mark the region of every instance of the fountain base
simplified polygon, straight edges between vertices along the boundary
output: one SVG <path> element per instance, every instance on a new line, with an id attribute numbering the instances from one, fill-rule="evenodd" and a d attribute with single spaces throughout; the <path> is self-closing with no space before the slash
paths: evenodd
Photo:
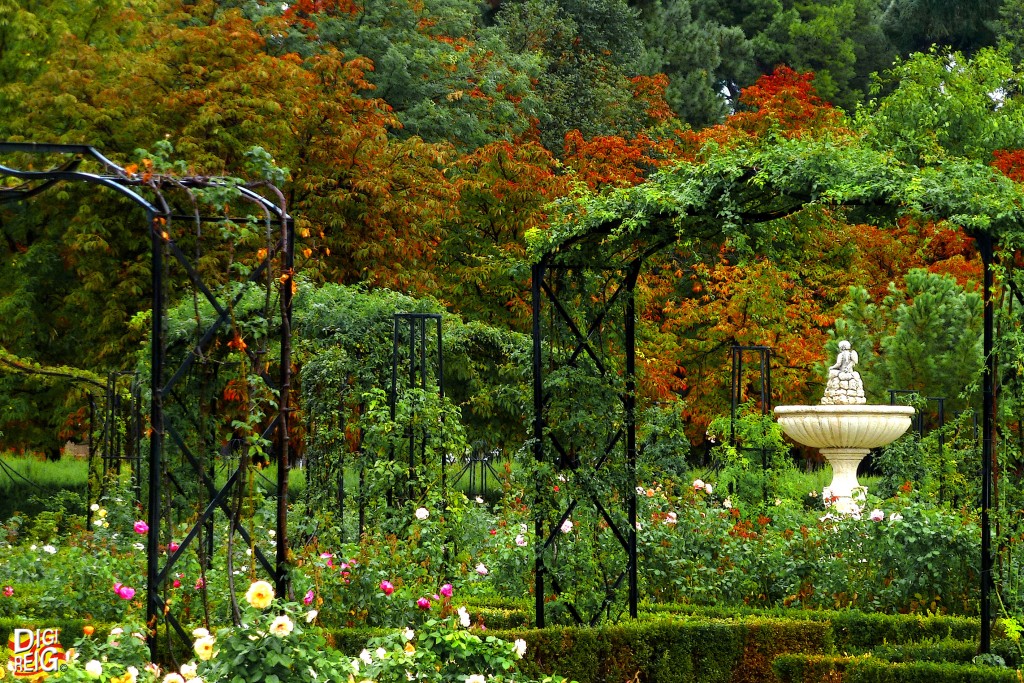
<path id="1" fill-rule="evenodd" d="M 831 505 L 844 514 L 850 514 L 860 510 L 860 506 L 857 499 L 863 501 L 868 489 L 859 484 L 857 478 L 857 470 L 861 461 L 869 454 L 870 449 L 864 448 L 822 448 L 818 451 L 831 465 L 833 472 L 832 482 L 823 491 L 823 498 L 827 506 Z"/>

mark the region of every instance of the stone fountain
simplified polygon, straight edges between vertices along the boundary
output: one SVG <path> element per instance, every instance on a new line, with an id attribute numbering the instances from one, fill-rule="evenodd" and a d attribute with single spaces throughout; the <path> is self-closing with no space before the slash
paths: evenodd
<path id="1" fill-rule="evenodd" d="M 853 497 L 865 494 L 867 489 L 859 485 L 856 474 L 858 466 L 871 449 L 887 445 L 903 434 L 910 426 L 914 407 L 866 404 L 861 376 L 854 370 L 859 358 L 847 340 L 839 342 L 839 352 L 836 362 L 829 370 L 829 379 L 820 405 L 806 406 L 779 406 L 774 409 L 775 416 L 786 435 L 801 444 L 817 448 L 833 469 L 833 482 L 822 492 L 825 500 L 834 504 L 839 512 L 850 513 L 860 509 Z"/>

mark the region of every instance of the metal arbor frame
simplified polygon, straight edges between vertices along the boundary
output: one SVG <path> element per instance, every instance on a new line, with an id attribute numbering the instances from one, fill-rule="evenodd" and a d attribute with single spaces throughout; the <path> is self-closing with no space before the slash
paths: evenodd
<path id="1" fill-rule="evenodd" d="M 626 581 L 626 608 L 631 618 L 637 617 L 639 599 L 637 545 L 636 438 L 636 355 L 634 289 L 645 260 L 671 242 L 655 240 L 650 246 L 629 249 L 617 263 L 596 262 L 569 251 L 549 253 L 532 266 L 533 362 L 533 453 L 538 469 L 553 468 L 560 482 L 571 478 L 576 487 L 574 495 L 558 500 L 557 489 L 538 474 L 534 502 L 535 564 L 535 617 L 538 628 L 546 625 L 545 606 L 551 596 L 562 592 L 552 555 L 563 526 L 580 504 L 592 506 L 602 525 L 608 528 L 623 556 L 617 567 L 600 566 L 604 591 L 596 608 L 587 615 L 575 604 L 566 604 L 566 609 L 576 623 L 593 625 L 609 614 L 622 583 Z M 553 405 L 558 400 L 559 388 L 548 382 L 566 367 L 587 377 L 609 395 L 617 395 L 609 415 L 589 434 L 595 441 L 580 448 L 579 433 L 563 433 L 550 421 Z M 604 290 L 599 294 L 571 289 L 571 277 L 585 278 L 599 274 Z M 564 400 L 575 401 L 581 386 L 561 387 Z M 544 301 L 550 303 L 547 325 L 544 319 Z M 615 464 L 623 468 L 616 476 L 608 472 Z M 614 335 L 614 325 L 621 324 L 621 338 Z"/>
<path id="2" fill-rule="evenodd" d="M 0 155 L 22 154 L 40 157 L 59 155 L 67 159 L 62 165 L 43 171 L 15 169 L 0 164 L 0 177 L 22 181 L 17 187 L 0 187 L 0 203 L 24 201 L 63 183 L 82 183 L 112 191 L 139 207 L 144 215 L 139 228 L 150 238 L 152 302 L 150 402 L 150 438 L 147 518 L 148 524 L 146 606 L 150 645 L 154 647 L 158 624 L 162 616 L 186 645 L 192 642 L 160 593 L 176 564 L 218 508 L 230 515 L 226 499 L 243 474 L 242 461 L 220 489 L 187 446 L 182 434 L 196 424 L 175 389 L 199 357 L 215 342 L 216 334 L 229 322 L 232 308 L 241 300 L 242 293 L 227 299 L 217 296 L 173 238 L 170 229 L 175 219 L 199 226 L 212 222 L 248 223 L 250 218 L 203 215 L 190 192 L 210 188 L 234 188 L 240 200 L 256 206 L 270 237 L 274 227 L 278 233 L 257 267 L 244 279 L 246 284 L 260 283 L 262 277 L 279 283 L 280 315 L 278 334 L 280 345 L 280 373 L 276 383 L 280 396 L 277 413 L 262 435 L 273 440 L 278 469 L 275 561 L 271 562 L 258 546 L 254 548 L 256 559 L 273 580 L 279 595 L 287 593 L 287 482 L 289 459 L 289 398 L 291 382 L 291 304 L 292 300 L 294 224 L 284 207 L 284 197 L 272 184 L 241 185 L 223 178 L 144 176 L 126 171 L 90 146 L 0 142 Z M 164 459 L 168 437 L 190 463 L 195 477 L 210 495 L 208 503 L 175 551 L 164 555 L 161 550 Z M 217 314 L 213 324 L 197 333 L 198 341 L 174 366 L 170 363 L 164 323 L 167 310 L 165 270 L 171 262 L 180 266 L 196 294 L 206 301 Z M 191 201 L 192 213 L 176 213 L 164 192 L 184 192 Z M 100 172 L 79 171 L 83 161 L 99 166 Z M 253 547 L 254 539 L 243 526 L 237 532 Z M 266 188 L 276 199 L 270 200 L 256 191 L 256 187 Z M 184 418 L 167 409 L 175 405 L 183 408 Z M 281 272 L 272 272 L 276 260 Z"/>
<path id="3" fill-rule="evenodd" d="M 439 398 L 443 402 L 445 395 L 442 332 L 442 318 L 441 314 L 421 313 L 394 313 L 393 317 L 392 360 L 389 399 L 390 419 L 396 420 L 400 384 L 399 377 L 400 356 L 403 346 L 408 353 L 406 387 L 427 390 L 429 382 L 430 370 L 433 369 Z M 398 484 L 387 494 L 388 504 L 392 505 L 399 501 L 413 499 L 417 493 L 416 473 L 417 469 L 417 451 L 419 456 L 419 465 L 427 466 L 426 450 L 428 436 L 424 431 L 407 424 L 408 451 L 406 459 L 407 475 L 404 492 Z M 436 358 L 431 359 L 435 364 L 433 368 L 428 365 L 428 336 L 436 339 Z M 442 495 L 446 497 L 446 458 L 442 456 L 440 466 Z M 393 452 L 389 455 L 392 461 L 400 460 L 400 455 Z M 407 328 L 406 344 L 401 343 L 402 331 Z M 428 333 L 428 324 L 433 329 Z"/>
<path id="4" fill-rule="evenodd" d="M 536 259 L 532 268 L 533 358 L 533 452 L 539 466 L 547 462 L 552 449 L 565 461 L 566 453 L 551 436 L 547 417 L 551 396 L 545 384 L 545 339 L 543 333 L 543 300 L 548 299 L 578 342 L 568 362 L 574 364 L 585 354 L 601 367 L 589 340 L 599 329 L 607 311 L 599 314 L 585 332 L 559 303 L 558 297 L 547 278 L 555 270 L 571 266 L 601 270 L 600 265 L 628 250 L 636 253 L 646 243 L 649 248 L 628 263 L 629 274 L 625 281 L 627 310 L 624 321 L 625 389 L 621 397 L 624 414 L 625 454 L 626 465 L 632 472 L 636 462 L 635 421 L 635 312 L 632 302 L 633 285 L 646 258 L 678 240 L 684 226 L 693 230 L 686 238 L 694 243 L 722 237 L 710 217 L 690 213 L 685 201 L 677 211 L 663 206 L 653 212 L 641 206 L 631 208 L 637 215 L 612 215 L 572 235 Z M 980 652 L 991 652 L 993 567 L 991 519 L 995 457 L 995 399 L 999 384 L 994 347 L 994 284 L 996 237 L 988 232 L 967 230 L 975 241 L 983 262 L 983 334 L 981 503 Z M 774 192 L 776 203 L 762 208 L 754 198 L 731 219 L 742 225 L 764 222 L 789 215 L 814 202 L 824 188 L 792 190 L 766 185 L 757 189 L 763 200 Z M 547 598 L 545 576 L 549 569 L 543 557 L 555 540 L 559 528 L 550 526 L 539 503 L 551 497 L 538 480 L 535 511 L 535 606 L 537 627 L 545 626 L 544 608 Z M 638 598 L 635 522 L 636 492 L 626 491 L 630 526 L 626 534 L 615 532 L 629 556 L 624 572 L 629 574 L 629 606 L 631 616 L 635 616 Z M 892 206 L 892 199 L 878 197 L 871 200 L 882 208 Z M 598 462 L 603 464 L 617 444 L 612 441 Z M 572 501 L 559 519 L 565 521 L 579 501 Z M 859 197 L 850 204 L 864 208 L 864 197 Z M 575 254 L 575 262 L 570 265 L 568 254 Z M 606 520 L 609 515 L 595 501 Z M 751 168 L 745 179 L 756 173 Z M 1024 297 L 1015 293 L 1024 304 Z"/>

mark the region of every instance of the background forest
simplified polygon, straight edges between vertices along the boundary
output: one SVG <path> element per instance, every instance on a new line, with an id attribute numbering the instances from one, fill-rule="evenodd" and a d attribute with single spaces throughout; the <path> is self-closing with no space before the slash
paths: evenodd
<path id="1" fill-rule="evenodd" d="M 272 170 L 297 221 L 299 362 L 305 400 L 315 402 L 333 379 L 373 367 L 360 389 L 381 388 L 390 350 L 389 315 L 396 310 L 446 311 L 453 388 L 469 437 L 515 450 L 527 438 L 529 279 L 527 235 L 547 229 L 553 201 L 642 183 L 660 168 L 750 140 L 859 134 L 908 163 L 963 158 L 990 163 L 1020 182 L 1024 132 L 1018 88 L 1024 41 L 1024 1 L 846 0 L 362 0 L 300 0 L 293 3 L 196 0 L 0 0 L 0 140 L 89 144 L 120 163 L 251 178 Z M 728 410 L 729 350 L 732 344 L 772 346 L 776 400 L 815 400 L 826 346 L 838 334 L 854 340 L 873 401 L 895 386 L 949 398 L 951 410 L 972 404 L 962 393 L 980 371 L 978 259 L 973 242 L 957 225 L 905 219 L 895 231 L 859 223 L 856 215 L 823 211 L 793 217 L 789 243 L 769 257 L 750 254 L 734 243 L 685 245 L 658 255 L 640 281 L 641 390 L 648 405 L 669 405 L 690 441 L 700 446 L 713 419 Z M 87 398 L 109 372 L 134 369 L 148 330 L 149 242 L 113 196 L 68 186 L 47 201 L 0 205 L 0 446 L 55 453 L 61 442 L 85 437 Z M 340 309 L 327 322 L 324 307 Z"/>

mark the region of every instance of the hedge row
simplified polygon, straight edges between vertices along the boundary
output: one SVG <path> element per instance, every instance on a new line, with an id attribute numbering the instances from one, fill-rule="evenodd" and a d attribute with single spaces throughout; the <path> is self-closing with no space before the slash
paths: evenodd
<path id="1" fill-rule="evenodd" d="M 878 659 L 869 655 L 852 657 L 788 654 L 775 659 L 773 666 L 776 675 L 782 683 L 1020 683 L 1020 674 L 1015 669 L 978 666 L 958 663 L 922 662 L 890 662 Z"/>
<path id="2" fill-rule="evenodd" d="M 545 674 L 556 673 L 583 683 L 599 683 L 638 680 L 654 683 L 713 683 L 717 682 L 754 683 L 773 680 L 771 662 L 776 656 L 788 652 L 823 653 L 833 651 L 830 630 L 817 623 L 769 619 L 752 619 L 739 622 L 701 619 L 688 621 L 668 620 L 637 622 L 597 629 L 581 628 L 553 628 L 496 632 L 497 636 L 507 639 L 523 638 L 528 644 L 527 655 L 519 666 L 526 676 L 538 678 Z"/>
<path id="3" fill-rule="evenodd" d="M 979 619 L 957 616 L 923 616 L 917 615 L 869 613 L 850 610 L 798 610 L 781 608 L 768 610 L 731 607 L 704 607 L 688 605 L 669 604 L 665 605 L 645 605 L 647 616 L 654 618 L 687 618 L 698 617 L 724 619 L 775 618 L 801 621 L 828 622 L 831 626 L 837 651 L 858 654 L 884 643 L 907 643 L 941 639 L 968 640 L 976 639 L 980 631 Z"/>

